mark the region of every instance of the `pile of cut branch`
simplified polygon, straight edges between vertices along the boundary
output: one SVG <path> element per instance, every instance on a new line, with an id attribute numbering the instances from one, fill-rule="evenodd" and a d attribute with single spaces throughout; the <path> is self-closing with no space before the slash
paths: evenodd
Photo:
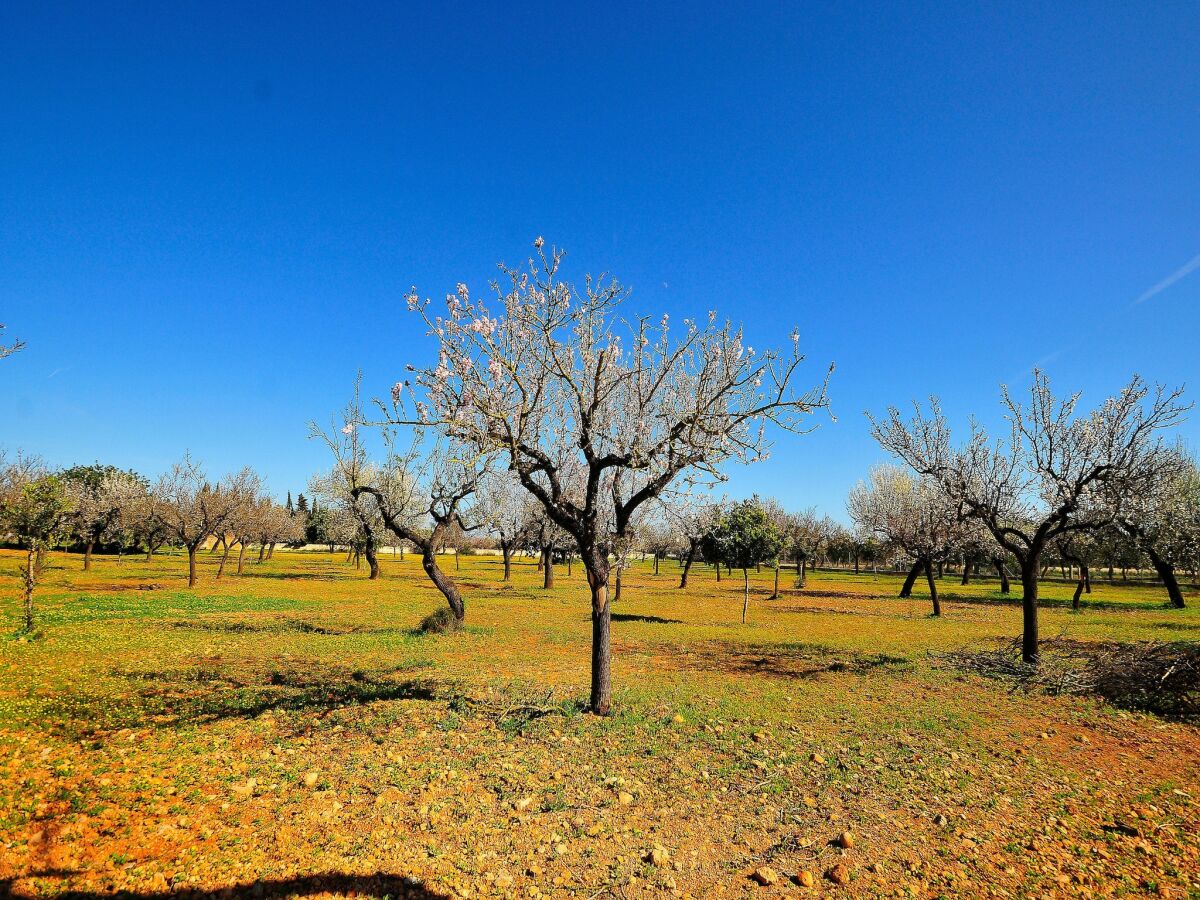
<path id="1" fill-rule="evenodd" d="M 1042 641 L 1039 663 L 1035 665 L 1022 661 L 1020 641 L 997 641 L 993 647 L 982 649 L 964 649 L 930 655 L 954 669 L 1004 681 L 1014 690 L 1036 690 L 1055 695 L 1065 694 L 1098 696 L 1119 707 L 1145 711 L 1172 718 L 1189 719 L 1200 718 L 1200 644 L 1192 642 L 1091 642 L 1059 638 Z"/>

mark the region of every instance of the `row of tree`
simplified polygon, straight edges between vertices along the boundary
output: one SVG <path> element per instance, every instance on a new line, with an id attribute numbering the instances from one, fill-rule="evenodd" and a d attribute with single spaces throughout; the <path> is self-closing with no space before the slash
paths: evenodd
<path id="1" fill-rule="evenodd" d="M 148 558 L 167 543 L 187 551 L 189 586 L 196 586 L 196 554 L 207 541 L 215 540 L 223 552 L 217 578 L 222 577 L 233 547 L 238 547 L 237 572 L 243 574 L 247 547 L 255 543 L 259 548 L 259 561 L 271 554 L 277 544 L 303 538 L 303 522 L 266 495 L 260 477 L 248 468 L 215 482 L 209 479 L 201 466 L 187 456 L 153 484 L 138 474 L 105 465 L 78 466 L 53 471 L 36 458 L 20 455 L 11 460 L 0 454 L 0 537 L 18 544 L 27 554 L 22 567 L 24 626 L 33 629 L 33 594 L 46 552 L 59 545 L 77 545 L 83 548 L 83 569 L 91 569 L 93 549 L 99 545 L 113 545 L 119 553 L 134 546 L 145 550 Z"/>
<path id="2" fill-rule="evenodd" d="M 356 387 L 352 401 L 330 427 L 311 431 L 328 446 L 334 464 L 312 486 L 337 534 L 359 548 L 377 576 L 376 549 L 389 539 L 411 545 L 458 621 L 467 613 L 462 591 L 439 565 L 438 553 L 455 535 L 493 528 L 507 563 L 514 549 L 535 543 L 550 579 L 556 554 L 579 560 L 588 580 L 592 627 L 590 709 L 604 715 L 611 709 L 610 625 L 612 600 L 628 556 L 662 519 L 680 540 L 683 586 L 697 557 L 743 569 L 790 554 L 802 585 L 807 566 L 834 543 L 827 520 L 810 513 L 787 519 L 769 504 L 714 505 L 684 500 L 725 481 L 728 464 L 763 462 L 771 449 L 769 432 L 804 433 L 813 413 L 827 407 L 828 373 L 808 388 L 797 385 L 803 359 L 795 331 L 788 351 L 755 352 L 739 328 L 710 312 L 705 321 L 629 317 L 621 311 L 628 290 L 605 275 L 573 284 L 562 275 L 564 254 L 538 238 L 526 266 L 503 266 L 484 299 L 460 283 L 439 310 L 412 291 L 407 306 L 426 324 L 434 363 L 409 366 L 387 396 L 365 407 Z M 965 444 L 955 445 L 937 403 L 907 420 L 894 409 L 871 425 L 876 438 L 908 471 L 878 470 L 850 499 L 858 536 L 839 541 L 856 561 L 884 550 L 901 550 L 913 559 L 909 581 L 933 567 L 954 552 L 1013 564 L 1022 584 L 1025 659 L 1036 662 L 1038 581 L 1049 554 L 1080 553 L 1083 537 L 1099 542 L 1115 528 L 1171 564 L 1184 556 L 1163 556 L 1177 511 L 1161 501 L 1167 484 L 1181 483 L 1180 454 L 1165 447 L 1162 434 L 1187 411 L 1179 391 L 1150 390 L 1137 378 L 1089 415 L 1077 414 L 1078 397 L 1054 399 L 1044 375 L 1036 371 L 1028 406 L 1004 396 L 1011 432 L 996 442 L 977 424 Z M 228 529 L 216 512 L 164 518 L 185 547 Z M 196 502 L 183 506 L 221 509 L 216 498 L 238 488 L 188 476 L 186 465 L 178 478 Z"/>

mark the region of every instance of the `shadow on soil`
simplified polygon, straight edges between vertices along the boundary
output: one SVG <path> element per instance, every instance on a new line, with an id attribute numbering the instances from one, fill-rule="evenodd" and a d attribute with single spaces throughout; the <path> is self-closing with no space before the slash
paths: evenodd
<path id="1" fill-rule="evenodd" d="M 236 884 L 212 890 L 118 891 L 114 892 L 67 890 L 54 894 L 57 900 L 176 900 L 197 900 L 209 896 L 215 896 L 224 900 L 255 900 L 268 897 L 309 896 L 320 894 L 367 897 L 412 898 L 416 900 L 446 900 L 447 895 L 428 890 L 415 879 L 381 873 L 373 875 L 356 875 L 340 873 L 326 873 L 285 879 L 268 879 Z M 2 879 L 0 883 L 0 898 L 31 899 L 41 894 L 19 891 L 13 887 L 13 879 Z"/>
<path id="2" fill-rule="evenodd" d="M 279 619 L 251 622 L 240 620 L 193 620 L 170 621 L 170 627 L 180 629 L 191 629 L 204 631 L 230 633 L 279 633 L 287 631 L 321 635 L 343 635 L 392 632 L 400 629 L 370 629 L 359 626 L 344 626 L 319 625 L 296 619 Z"/>
<path id="3" fill-rule="evenodd" d="M 624 613 L 614 613 L 610 615 L 613 622 L 637 622 L 653 624 L 682 624 L 682 620 L 665 618 L 651 615 L 643 615 Z"/>
<path id="4" fill-rule="evenodd" d="M 109 674 L 125 680 L 130 688 L 112 695 L 78 694 L 49 700 L 43 711 L 44 721 L 55 723 L 55 730 L 75 738 L 98 737 L 118 729 L 147 727 L 170 728 L 211 723 L 229 719 L 251 719 L 268 712 L 313 712 L 324 715 L 341 708 L 384 701 L 437 699 L 433 681 L 401 676 L 419 666 L 408 666 L 376 672 L 298 664 L 285 668 L 257 668 L 222 666 L 216 661 L 208 666 L 171 671 L 140 671 L 114 670 Z"/>
<path id="5" fill-rule="evenodd" d="M 866 674 L 881 669 L 901 670 L 911 666 L 908 657 L 838 650 L 818 644 L 747 645 L 711 642 L 690 648 L 664 646 L 656 648 L 656 654 L 677 668 L 737 675 L 753 675 L 784 679 L 810 679 L 828 673 Z"/>

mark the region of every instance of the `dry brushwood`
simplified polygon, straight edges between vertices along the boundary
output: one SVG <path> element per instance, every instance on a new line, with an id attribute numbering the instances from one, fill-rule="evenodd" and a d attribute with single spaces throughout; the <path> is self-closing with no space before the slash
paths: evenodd
<path id="1" fill-rule="evenodd" d="M 1061 638 L 1043 642 L 1039 664 L 1026 663 L 1020 658 L 1020 641 L 1002 641 L 990 649 L 965 649 L 930 655 L 954 669 L 1008 682 L 1014 690 L 1041 690 L 1053 695 L 1070 694 L 1098 696 L 1117 706 L 1146 711 L 1175 718 L 1192 719 L 1200 716 L 1200 645 L 1192 642 L 1088 642 Z"/>

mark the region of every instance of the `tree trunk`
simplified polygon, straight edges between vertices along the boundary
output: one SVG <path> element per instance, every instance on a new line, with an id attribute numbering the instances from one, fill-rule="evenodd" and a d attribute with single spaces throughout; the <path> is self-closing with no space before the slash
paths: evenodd
<path id="1" fill-rule="evenodd" d="M 615 578 L 615 591 L 612 598 L 612 602 L 619 602 L 621 599 L 622 587 L 622 580 L 623 566 L 618 562 Z"/>
<path id="2" fill-rule="evenodd" d="M 542 569 L 544 576 L 544 589 L 548 590 L 554 588 L 554 568 L 552 552 L 552 548 L 544 548 L 542 554 Z"/>
<path id="3" fill-rule="evenodd" d="M 23 582 L 23 597 L 22 601 L 23 617 L 23 632 L 32 633 L 34 629 L 33 606 L 33 597 L 36 580 L 36 552 L 32 546 L 27 552 L 25 565 L 22 572 Z"/>
<path id="4" fill-rule="evenodd" d="M 806 571 L 807 567 L 806 562 L 806 557 L 802 557 L 798 565 L 799 588 L 803 589 L 806 585 Z"/>
<path id="5" fill-rule="evenodd" d="M 1076 587 L 1072 599 L 1072 609 L 1076 611 L 1080 610 L 1080 599 L 1084 590 L 1085 580 L 1081 571 L 1080 576 L 1077 581 Z"/>
<path id="6" fill-rule="evenodd" d="M 223 574 L 230 552 L 231 546 L 227 543 L 225 543 L 223 555 L 220 563 L 216 577 L 216 580 L 220 580 Z"/>
<path id="7" fill-rule="evenodd" d="M 927 560 L 924 567 L 930 592 L 934 617 L 941 617 L 941 608 L 936 585 L 932 568 Z"/>
<path id="8" fill-rule="evenodd" d="M 913 564 L 908 573 L 899 595 L 900 598 L 910 598 L 913 586 L 917 577 L 923 569 L 923 562 L 917 559 Z"/>
<path id="9" fill-rule="evenodd" d="M 510 545 L 506 543 L 502 543 L 501 547 L 502 551 L 503 565 L 503 582 L 509 582 L 511 575 L 511 559 L 512 549 Z"/>
<path id="10" fill-rule="evenodd" d="M 260 544 L 260 548 L 258 556 L 258 563 L 262 563 L 264 560 L 266 549 L 266 543 L 265 541 Z"/>
<path id="11" fill-rule="evenodd" d="M 964 560 L 963 569 L 961 581 L 961 585 L 968 585 L 971 573 L 971 568 L 972 564 L 970 560 Z"/>
<path id="12" fill-rule="evenodd" d="M 239 555 L 237 565 L 237 574 L 241 576 L 244 572 L 244 560 L 246 547 L 246 543 L 244 540 L 239 542 Z"/>
<path id="13" fill-rule="evenodd" d="M 774 567 L 774 584 L 773 593 L 770 599 L 776 599 L 778 596 L 779 588 L 780 566 L 777 560 Z"/>
<path id="14" fill-rule="evenodd" d="M 657 550 L 654 554 L 654 575 L 657 576 L 659 575 L 659 569 L 660 559 Z"/>
<path id="15" fill-rule="evenodd" d="M 1092 590 L 1092 586 L 1090 576 L 1090 565 L 1083 565 L 1081 568 L 1081 573 L 1084 583 L 1085 593 L 1091 594 Z"/>
<path id="16" fill-rule="evenodd" d="M 150 562 L 152 559 L 154 551 L 154 547 L 148 543 L 147 551 L 145 559 L 146 562 Z"/>
<path id="17" fill-rule="evenodd" d="M 374 540 L 369 540 L 365 543 L 364 552 L 369 568 L 369 580 L 375 580 L 379 578 L 380 569 Z"/>
<path id="18" fill-rule="evenodd" d="M 276 541 L 271 541 L 268 545 L 267 556 L 268 561 L 273 558 L 273 553 L 276 546 Z"/>
<path id="19" fill-rule="evenodd" d="M 744 600 L 742 612 L 742 617 L 741 621 L 743 625 L 746 624 L 747 618 L 749 598 L 749 589 L 748 568 L 743 568 L 744 582 Z"/>
<path id="20" fill-rule="evenodd" d="M 995 564 L 1001 584 L 1000 590 L 1002 594 L 1006 594 L 1010 593 L 1010 585 L 1007 571 L 1002 560 L 997 560 Z"/>
<path id="21" fill-rule="evenodd" d="M 84 571 L 89 571 L 91 567 L 94 544 L 94 540 L 90 540 L 85 544 L 84 563 L 83 567 Z"/>
<path id="22" fill-rule="evenodd" d="M 536 572 L 542 572 L 543 570 L 545 558 L 545 550 L 543 547 L 538 557 L 536 568 Z"/>
<path id="23" fill-rule="evenodd" d="M 687 587 L 688 574 L 693 563 L 697 545 L 689 543 L 689 549 L 686 558 L 683 562 L 679 588 L 683 589 Z"/>
<path id="24" fill-rule="evenodd" d="M 189 567 L 189 574 L 188 587 L 191 588 L 195 587 L 197 579 L 196 572 L 196 557 L 198 545 L 192 544 L 187 547 L 188 551 Z"/>
<path id="25" fill-rule="evenodd" d="M 721 563 L 718 561 L 715 565 L 716 575 L 716 580 L 718 584 L 722 581 L 721 568 Z"/>
<path id="26" fill-rule="evenodd" d="M 1031 553 L 1021 565 L 1023 622 L 1022 651 L 1023 660 L 1028 663 L 1037 664 L 1039 656 L 1038 611 L 1038 587 L 1040 568 L 1039 554 Z"/>
<path id="27" fill-rule="evenodd" d="M 443 595 L 455 616 L 461 623 L 465 618 L 465 606 L 460 593 L 454 581 L 443 573 L 438 566 L 434 540 L 430 540 L 422 549 L 422 565 L 426 574 Z"/>
<path id="28" fill-rule="evenodd" d="M 456 571 L 461 571 L 460 558 L 460 553 L 457 547 L 454 550 L 456 569 Z"/>
<path id="29" fill-rule="evenodd" d="M 860 556 L 858 552 L 854 552 L 854 574 L 859 576 L 860 572 Z"/>
<path id="30" fill-rule="evenodd" d="M 1148 547 L 1147 554 L 1167 591 L 1171 607 L 1182 610 L 1186 606 L 1174 569 L 1174 565 L 1166 561 L 1153 549 Z"/>
<path id="31" fill-rule="evenodd" d="M 611 609 L 608 599 L 607 579 L 608 573 L 598 560 L 598 553 L 586 553 L 582 551 L 591 594 L 592 616 L 592 639 L 590 711 L 597 715 L 608 716 L 611 711 L 611 643 L 610 639 L 611 619 Z"/>

